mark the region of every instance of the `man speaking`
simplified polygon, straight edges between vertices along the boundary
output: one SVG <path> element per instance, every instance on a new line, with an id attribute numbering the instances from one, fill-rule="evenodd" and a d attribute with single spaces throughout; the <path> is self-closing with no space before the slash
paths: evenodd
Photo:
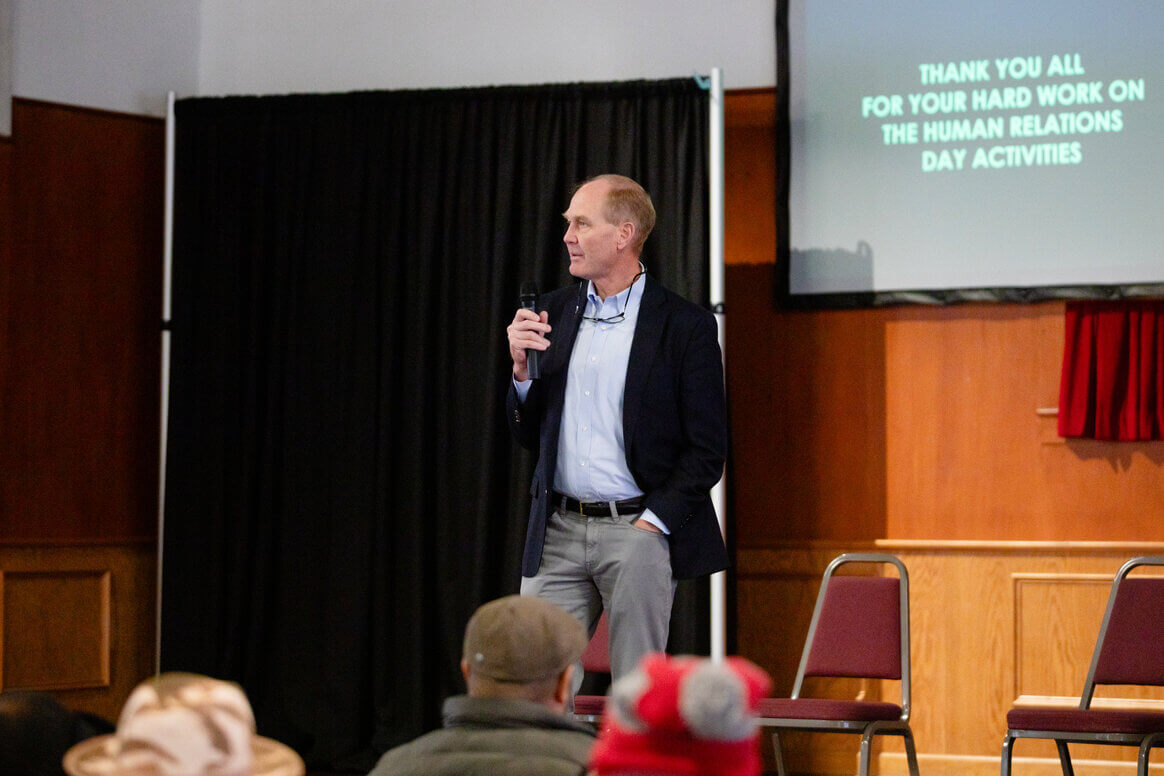
<path id="1" fill-rule="evenodd" d="M 532 501 L 522 565 L 522 594 L 541 596 L 576 616 L 592 634 L 604 608 L 609 616 L 612 678 L 631 673 L 644 653 L 665 650 L 676 580 L 709 574 L 727 567 L 727 554 L 709 493 L 722 474 L 726 444 L 726 416 L 721 357 L 714 315 L 660 286 L 640 264 L 641 249 L 655 223 L 655 210 L 647 192 L 633 180 L 619 175 L 600 175 L 578 186 L 565 213 L 569 272 L 581 282 L 539 298 L 536 310 L 519 308 L 506 332 L 514 370 L 507 401 L 508 422 L 519 443 L 538 454 L 531 490 Z M 538 353 L 538 379 L 530 379 L 527 351 Z"/>

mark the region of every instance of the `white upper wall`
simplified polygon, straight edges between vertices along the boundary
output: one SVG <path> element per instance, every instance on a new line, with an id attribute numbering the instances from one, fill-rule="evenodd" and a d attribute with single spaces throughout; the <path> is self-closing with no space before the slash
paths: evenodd
<path id="1" fill-rule="evenodd" d="M 712 67 L 722 67 L 726 88 L 770 86 L 775 83 L 774 0 L 396 0 L 345 0 L 341 3 L 312 0 L 203 0 L 199 88 L 202 95 L 314 92 L 662 78 L 709 72 Z"/>
<path id="2" fill-rule="evenodd" d="M 723 68 L 725 88 L 767 87 L 775 84 L 774 0 L 590 0 L 584 3 L 555 0 L 144 0 L 14 0 L 13 93 L 21 97 L 135 113 L 163 115 L 169 89 L 179 96 L 314 92 L 668 78 Z"/>
<path id="3" fill-rule="evenodd" d="M 194 0 L 13 0 L 13 95 L 21 97 L 140 114 L 165 115 L 167 92 L 190 93 L 197 88 L 199 33 L 199 4 Z"/>

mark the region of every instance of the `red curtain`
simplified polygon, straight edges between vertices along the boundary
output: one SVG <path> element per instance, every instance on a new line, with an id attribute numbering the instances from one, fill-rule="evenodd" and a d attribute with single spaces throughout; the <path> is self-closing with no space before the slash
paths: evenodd
<path id="1" fill-rule="evenodd" d="M 1164 423 L 1164 300 L 1134 300 L 1130 301 L 1090 301 L 1068 302 L 1066 306 L 1066 332 L 1059 401 L 1058 432 L 1062 437 L 1082 437 L 1114 441 L 1161 440 Z"/>

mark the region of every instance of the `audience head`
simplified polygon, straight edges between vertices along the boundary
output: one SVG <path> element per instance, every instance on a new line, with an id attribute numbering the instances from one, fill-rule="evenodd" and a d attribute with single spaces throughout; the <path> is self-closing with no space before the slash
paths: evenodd
<path id="1" fill-rule="evenodd" d="M 569 697 L 574 664 L 586 647 L 587 635 L 581 624 L 565 611 L 538 597 L 511 595 L 487 603 L 478 608 L 467 624 L 464 638 L 461 667 L 471 697 L 495 697 L 538 702 L 562 712 Z"/>
<path id="2" fill-rule="evenodd" d="M 717 663 L 698 657 L 672 657 L 656 654 L 646 656 L 635 671 L 613 683 L 603 727 L 591 757 L 591 773 L 600 776 L 759 776 L 762 769 L 755 712 L 758 703 L 770 690 L 770 679 L 762 669 L 739 657 Z"/>
<path id="3" fill-rule="evenodd" d="M 64 753 L 75 743 L 98 733 L 108 731 L 112 726 L 99 718 L 70 711 L 52 696 L 42 692 L 11 690 L 0 694 L 0 774 L 7 776 L 64 776 L 61 763 Z"/>
<path id="4" fill-rule="evenodd" d="M 241 688 L 232 683 L 192 674 L 168 673 L 138 685 L 125 703 L 114 734 L 92 738 L 69 749 L 63 764 L 69 776 L 304 776 L 304 764 L 295 752 L 281 743 L 255 735 L 255 723 L 251 707 Z"/>

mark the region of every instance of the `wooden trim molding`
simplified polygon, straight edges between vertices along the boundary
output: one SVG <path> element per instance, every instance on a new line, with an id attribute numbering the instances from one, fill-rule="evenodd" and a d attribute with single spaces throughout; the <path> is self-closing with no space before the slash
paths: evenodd
<path id="1" fill-rule="evenodd" d="M 919 772 L 929 774 L 936 773 L 945 776 L 997 776 L 1000 768 L 1001 750 L 998 756 L 924 754 L 918 753 Z M 1136 772 L 1136 761 L 1117 762 L 1108 760 L 1081 759 L 1072 756 L 1072 764 L 1076 776 L 1133 776 Z M 1012 757 L 1012 771 L 1023 776 L 1062 776 L 1061 767 L 1056 757 L 1016 757 Z M 883 752 L 877 757 L 876 772 L 882 776 L 905 776 L 910 772 L 903 752 Z M 1149 769 L 1151 776 L 1161 776 L 1164 772 L 1164 763 L 1152 763 Z"/>
<path id="2" fill-rule="evenodd" d="M 126 537 L 91 537 L 69 538 L 50 537 L 42 538 L 0 538 L 0 549 L 69 548 L 88 547 L 92 548 L 107 547 L 138 547 L 151 550 L 155 555 L 159 552 L 157 536 L 128 536 Z"/>
<path id="3" fill-rule="evenodd" d="M 155 125 L 161 127 L 166 123 L 164 117 L 96 107 L 66 103 L 29 97 L 12 96 L 14 106 L 28 106 L 45 108 L 56 111 L 63 111 L 77 115 L 110 118 L 132 122 Z"/>
<path id="4" fill-rule="evenodd" d="M 819 579 L 829 561 L 836 556 L 848 552 L 875 552 L 875 546 L 868 542 L 803 541 L 787 543 L 778 547 L 747 549 L 737 548 L 735 556 L 735 572 L 738 577 L 754 575 L 768 576 L 774 574 L 805 574 L 814 575 Z"/>
<path id="5" fill-rule="evenodd" d="M 1098 553 L 1118 553 L 1135 555 L 1156 554 L 1164 552 L 1164 542 L 1057 541 L 975 540 L 923 540 L 901 539 L 877 539 L 874 543 L 877 548 L 884 551 L 988 552 L 997 553 L 1054 553 L 1058 554 L 1071 553 L 1091 555 Z"/>
<path id="6" fill-rule="evenodd" d="M 1101 709 L 1130 709 L 1139 711 L 1164 712 L 1164 699 L 1138 698 L 1093 698 L 1090 708 Z M 1048 696 L 1022 695 L 1015 700 L 1014 705 L 1020 707 L 1031 707 L 1058 706 L 1066 708 L 1073 708 L 1078 707 L 1080 700 L 1079 696 Z"/>

